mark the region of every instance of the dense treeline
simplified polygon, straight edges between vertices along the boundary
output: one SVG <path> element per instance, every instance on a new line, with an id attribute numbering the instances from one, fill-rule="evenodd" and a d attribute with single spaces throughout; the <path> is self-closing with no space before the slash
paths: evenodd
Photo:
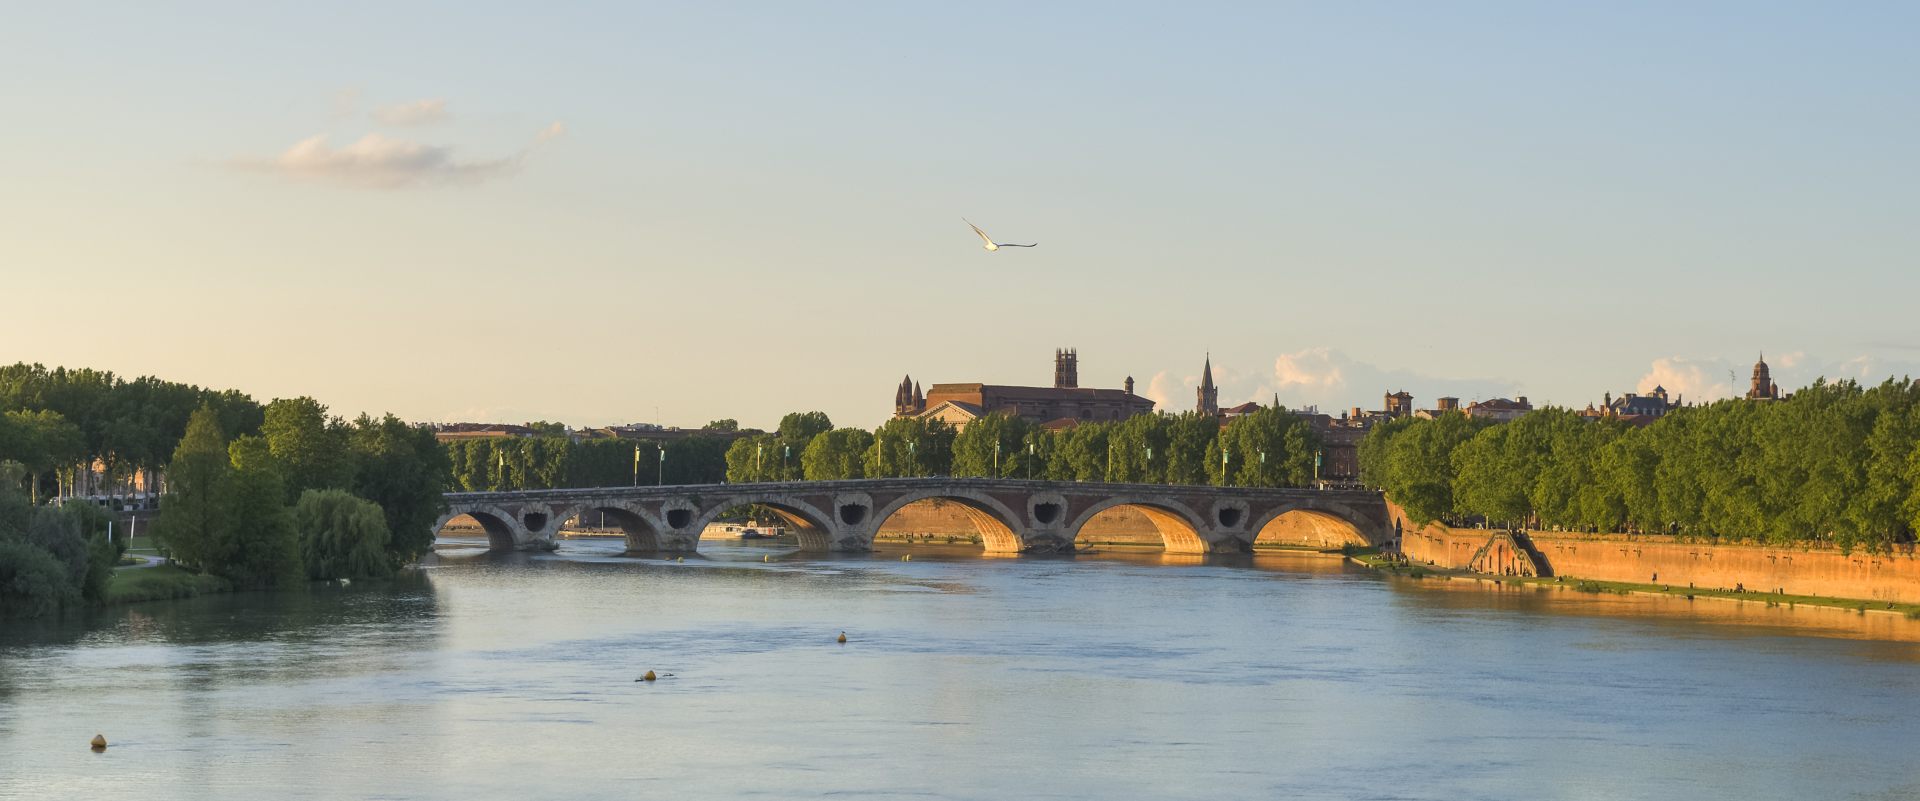
<path id="1" fill-rule="evenodd" d="M 443 446 L 449 465 L 449 487 L 455 491 L 487 491 L 640 485 L 720 483 L 726 475 L 726 440 L 719 437 L 697 435 L 665 443 L 616 439 L 593 439 L 574 442 L 565 436 L 501 437 L 453 440 Z"/>
<path id="2" fill-rule="evenodd" d="M 935 419 L 893 418 L 875 430 L 836 428 L 822 411 L 786 414 L 776 431 L 736 439 L 722 451 L 717 438 L 695 436 L 667 443 L 665 465 L 658 464 L 660 446 L 652 442 L 602 439 L 572 443 L 561 437 L 489 438 L 447 442 L 453 486 L 465 490 L 615 486 L 636 482 L 642 485 L 670 484 L 852 479 L 870 477 L 961 476 L 1253 486 L 1296 486 L 1310 483 L 1319 442 L 1307 420 L 1284 410 L 1269 409 L 1234 419 L 1223 427 L 1215 418 L 1195 414 L 1138 416 L 1119 422 L 1089 422 L 1052 432 L 1015 415 L 993 414 L 978 419 L 959 432 Z"/>
<path id="3" fill-rule="evenodd" d="M 1852 381 L 1818 382 L 1783 401 L 1732 400 L 1675 410 L 1642 429 L 1609 420 L 1588 420 L 1567 409 L 1541 409 L 1508 424 L 1488 425 L 1453 413 L 1434 419 L 1402 419 L 1374 428 L 1361 445 L 1362 478 L 1385 491 L 1417 521 L 1481 519 L 1493 524 L 1599 531 L 1629 530 L 1776 543 L 1815 543 L 1876 550 L 1913 541 L 1920 514 L 1920 385 L 1904 379 L 1866 388 Z"/>
<path id="4" fill-rule="evenodd" d="M 25 472 L 18 463 L 0 461 L 0 617 L 43 615 L 68 605 L 101 600 L 113 570 L 121 555 L 119 544 L 108 541 L 108 515 L 89 505 L 52 506 L 33 503 L 21 489 L 26 480 Z"/>
<path id="5" fill-rule="evenodd" d="M 1283 410 L 1263 410 L 1220 425 L 1216 418 L 1198 415 L 1140 415 L 1118 422 L 1087 422 L 1055 432 L 1016 416 L 996 413 L 977 419 L 960 432 L 936 420 L 894 417 L 872 432 L 850 428 L 834 429 L 824 413 L 788 414 L 778 433 L 737 441 L 728 454 L 728 481 L 825 480 L 871 477 L 957 476 L 1262 486 L 1298 486 L 1311 482 L 1318 440 L 1306 420 Z M 802 454 L 796 465 L 788 454 Z"/>
<path id="6" fill-rule="evenodd" d="M 18 462 L 28 470 L 28 494 L 32 501 L 51 494 L 75 494 L 76 467 L 100 460 L 108 481 L 116 484 L 138 472 L 162 469 L 185 432 L 190 415 L 202 406 L 212 409 L 225 431 L 254 434 L 262 423 L 264 408 L 245 394 L 234 391 L 215 391 L 145 376 L 128 380 L 104 370 L 55 368 L 19 363 L 0 367 L 0 409 L 7 421 L 0 425 L 0 458 Z"/>
<path id="7" fill-rule="evenodd" d="M 196 411 L 167 468 L 170 485 L 154 535 L 161 549 L 180 565 L 224 578 L 238 587 L 266 587 L 316 579 L 383 577 L 428 551 L 436 534 L 432 526 L 444 509 L 446 457 L 429 429 L 408 425 L 390 415 L 378 419 L 364 415 L 350 423 L 327 415 L 326 408 L 309 398 L 274 401 L 265 408 L 261 434 L 229 438 L 211 409 Z"/>
<path id="8" fill-rule="evenodd" d="M 87 486 L 75 486 L 97 461 L 115 487 L 139 471 L 165 471 L 166 485 L 159 518 L 152 530 L 156 547 L 181 567 L 244 588 L 287 585 L 310 578 L 359 578 L 386 575 L 430 549 L 448 472 L 445 455 L 430 430 L 389 416 L 342 421 L 310 398 L 278 400 L 264 406 L 235 391 L 217 392 L 146 377 L 126 381 L 106 372 L 19 364 L 0 368 L 0 572 L 0 615 L 39 614 L 71 604 L 101 600 L 126 543 L 107 541 L 109 514 L 88 503 L 47 504 L 52 496 L 87 492 Z"/>

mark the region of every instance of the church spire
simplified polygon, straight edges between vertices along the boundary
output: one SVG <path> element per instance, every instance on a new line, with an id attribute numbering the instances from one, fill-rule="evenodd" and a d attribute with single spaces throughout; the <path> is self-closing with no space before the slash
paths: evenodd
<path id="1" fill-rule="evenodd" d="M 1213 379 L 1209 352 L 1206 358 L 1200 387 L 1196 389 L 1197 399 L 1196 411 L 1204 415 L 1217 416 L 1219 412 L 1218 399 L 1218 391 Z"/>

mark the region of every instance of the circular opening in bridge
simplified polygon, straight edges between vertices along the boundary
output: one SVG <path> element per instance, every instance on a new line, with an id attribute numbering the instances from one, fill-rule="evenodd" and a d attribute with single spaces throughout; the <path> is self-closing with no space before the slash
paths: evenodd
<path id="1" fill-rule="evenodd" d="M 1291 510 L 1277 516 L 1265 523 L 1255 534 L 1254 547 L 1287 547 L 1331 550 L 1347 545 L 1368 545 L 1367 541 L 1356 526 L 1333 514 L 1306 510 Z"/>
<path id="2" fill-rule="evenodd" d="M 839 518 L 846 525 L 856 525 L 864 521 L 868 513 L 868 507 L 861 504 L 841 504 L 838 509 Z"/>
<path id="3" fill-rule="evenodd" d="M 1238 526 L 1244 517 L 1244 510 L 1236 507 L 1222 507 L 1216 511 L 1217 520 L 1222 527 L 1231 528 Z"/>
<path id="4" fill-rule="evenodd" d="M 1033 515 L 1036 521 L 1043 525 L 1050 525 L 1058 521 L 1064 511 L 1060 504 L 1048 502 L 1034 504 Z"/>
<path id="5" fill-rule="evenodd" d="M 693 514 L 692 510 L 682 509 L 671 509 L 666 512 L 665 518 L 668 525 L 675 529 L 684 529 L 691 523 Z"/>
<path id="6" fill-rule="evenodd" d="M 548 520 L 548 515 L 540 512 L 524 514 L 523 520 L 527 528 L 532 531 L 541 531 L 546 527 Z"/>

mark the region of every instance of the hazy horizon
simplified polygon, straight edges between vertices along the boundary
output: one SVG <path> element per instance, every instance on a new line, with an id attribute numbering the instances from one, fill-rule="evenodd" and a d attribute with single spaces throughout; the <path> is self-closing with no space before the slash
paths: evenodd
<path id="1" fill-rule="evenodd" d="M 0 127 L 0 282 L 20 303 L 0 320 L 0 359 L 148 374 L 268 397 L 313 396 L 343 415 L 387 411 L 422 421 L 700 424 L 720 417 L 767 429 L 786 411 L 821 409 L 843 426 L 879 424 L 903 373 L 923 383 L 1050 384 L 1053 348 L 1078 347 L 1082 386 L 1118 387 L 1128 374 L 1167 411 L 1190 409 L 1203 358 L 1211 351 L 1221 401 L 1377 408 L 1383 392 L 1529 399 L 1571 407 L 1659 384 L 1694 401 L 1741 393 L 1760 350 L 1781 385 L 1920 374 L 1920 342 L 1908 320 L 1920 123 L 1912 5 L 1320 6 L 987 5 L 960 12 L 883 4 L 573 6 L 524 15 L 418 7 L 368 7 L 315 16 L 309 9 L 236 6 L 12 9 L 0 43 L 10 125 Z M 963 215 L 1004 241 L 1040 243 L 1032 250 L 983 251 Z"/>

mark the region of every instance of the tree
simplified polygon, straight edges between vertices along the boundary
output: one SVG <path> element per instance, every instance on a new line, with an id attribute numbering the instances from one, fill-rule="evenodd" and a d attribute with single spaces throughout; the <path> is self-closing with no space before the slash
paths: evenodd
<path id="1" fill-rule="evenodd" d="M 285 502 L 286 488 L 278 465 L 264 437 L 248 435 L 236 438 L 229 447 L 229 461 L 232 466 L 222 499 L 225 518 L 208 572 L 227 578 L 237 587 L 256 588 L 296 582 L 302 575 L 299 547 L 290 511 Z"/>
<path id="2" fill-rule="evenodd" d="M 325 406 L 308 397 L 274 400 L 265 407 L 260 430 L 281 470 L 287 484 L 289 504 L 306 490 L 345 487 L 350 480 L 352 466 L 345 446 L 346 432 L 338 419 L 329 417 Z"/>
<path id="3" fill-rule="evenodd" d="M 721 432 L 738 432 L 739 426 L 737 420 L 730 418 L 711 421 L 704 426 L 702 430 Z"/>
<path id="4" fill-rule="evenodd" d="M 1006 477 L 1014 474 L 1011 469 L 1025 465 L 1015 457 L 1023 457 L 1028 433 L 1034 428 L 1033 424 L 1021 417 L 1003 412 L 995 412 L 974 420 L 952 440 L 952 476 Z"/>
<path id="5" fill-rule="evenodd" d="M 799 448 L 803 448 L 817 435 L 833 430 L 833 425 L 827 413 L 817 411 L 789 413 L 783 417 L 778 427 L 778 436 Z"/>
<path id="6" fill-rule="evenodd" d="M 409 564 L 430 549 L 436 533 L 434 525 L 447 508 L 444 497 L 449 466 L 446 453 L 426 426 L 412 426 L 389 414 L 377 419 L 363 414 L 353 422 L 348 438 L 355 462 L 354 494 L 381 506 L 389 530 L 388 551 L 396 564 Z"/>
<path id="7" fill-rule="evenodd" d="M 813 437 L 801 457 L 804 479 L 809 480 L 835 480 L 864 478 L 864 459 L 866 452 L 872 448 L 874 436 L 871 432 L 856 428 L 843 428 L 831 430 Z"/>
<path id="8" fill-rule="evenodd" d="M 9 459 L 20 463 L 26 468 L 30 503 L 38 504 L 42 475 L 61 466 L 79 462 L 84 451 L 85 444 L 80 430 L 59 413 L 51 410 L 25 411 L 7 411 L 0 419 L 0 459 Z"/>
<path id="9" fill-rule="evenodd" d="M 391 575 L 394 565 L 389 550 L 389 533 L 384 514 L 379 505 L 340 490 L 310 490 L 302 494 L 293 511 L 293 525 L 297 534 L 302 561 L 307 577 L 315 580 L 376 578 Z"/>
<path id="10" fill-rule="evenodd" d="M 227 525 L 227 508 L 223 503 L 231 469 L 225 438 L 220 429 L 217 415 L 211 407 L 203 406 L 190 417 L 186 432 L 175 449 L 167 470 L 169 491 L 154 529 L 154 536 L 160 547 L 174 559 L 192 568 L 204 570 L 215 556 L 218 540 Z"/>
<path id="11" fill-rule="evenodd" d="M 914 417 L 891 418 L 875 431 L 872 446 L 868 449 L 864 463 L 864 474 L 869 477 L 916 477 L 948 474 L 952 465 L 952 449 L 955 433 L 951 427 L 940 420 Z"/>
<path id="12" fill-rule="evenodd" d="M 1228 458 L 1227 484 L 1237 486 L 1272 487 L 1303 486 L 1311 482 L 1313 475 L 1313 457 L 1320 443 L 1305 419 L 1284 409 L 1266 408 L 1234 419 L 1227 424 L 1208 453 L 1209 463 L 1218 463 L 1223 447 Z"/>

